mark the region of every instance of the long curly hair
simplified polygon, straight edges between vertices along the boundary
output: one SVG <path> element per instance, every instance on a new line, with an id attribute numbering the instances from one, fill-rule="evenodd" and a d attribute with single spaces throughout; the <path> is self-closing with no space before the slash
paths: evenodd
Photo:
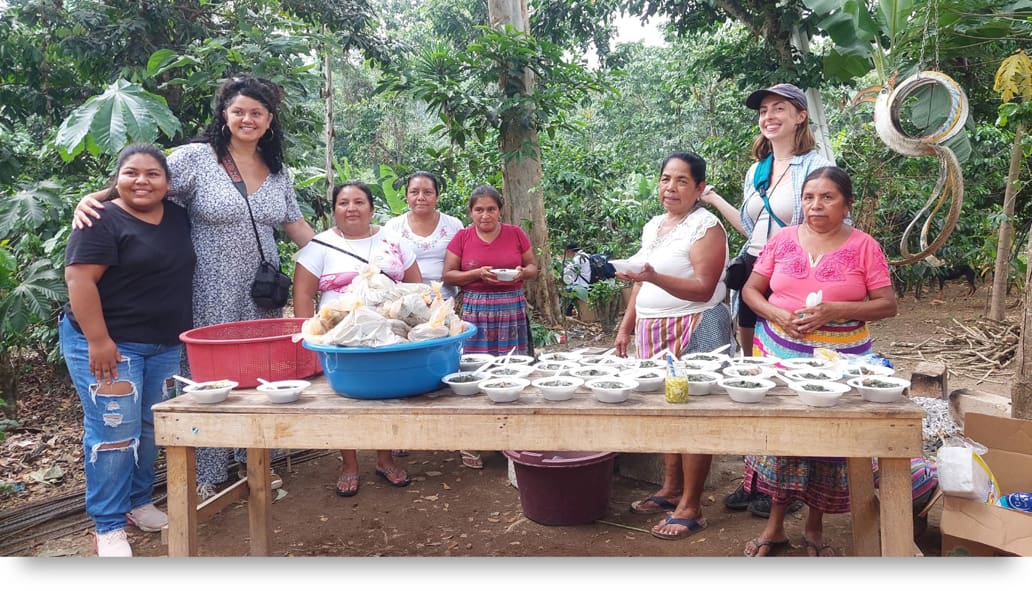
<path id="1" fill-rule="evenodd" d="M 258 142 L 258 151 L 271 173 L 276 174 L 282 170 L 284 155 L 284 139 L 278 109 L 284 94 L 282 89 L 271 81 L 246 75 L 230 77 L 220 87 L 216 97 L 213 116 L 204 133 L 204 138 L 214 149 L 220 160 L 227 155 L 231 137 L 226 126 L 225 112 L 230 102 L 241 95 L 260 102 L 272 115 L 269 129 Z"/>

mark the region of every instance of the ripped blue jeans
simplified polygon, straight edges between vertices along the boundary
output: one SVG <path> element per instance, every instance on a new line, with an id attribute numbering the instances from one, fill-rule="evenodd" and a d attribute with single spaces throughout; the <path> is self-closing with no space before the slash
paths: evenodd
<path id="1" fill-rule="evenodd" d="M 158 452 L 155 442 L 152 406 L 170 396 L 176 390 L 172 375 L 178 372 L 182 345 L 163 345 L 127 342 L 117 342 L 118 349 L 123 358 L 118 367 L 119 379 L 110 384 L 98 383 L 89 370 L 88 344 L 84 335 L 76 330 L 68 318 L 62 315 L 59 324 L 60 348 L 83 408 L 85 429 L 83 442 L 86 483 L 86 512 L 95 523 L 97 534 L 125 528 L 126 512 L 151 502 L 155 477 L 154 465 Z"/>

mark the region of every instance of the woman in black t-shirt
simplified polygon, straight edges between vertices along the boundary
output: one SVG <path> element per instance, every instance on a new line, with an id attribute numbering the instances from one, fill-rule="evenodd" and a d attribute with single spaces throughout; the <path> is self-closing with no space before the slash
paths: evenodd
<path id="1" fill-rule="evenodd" d="M 67 247 L 65 275 L 70 299 L 60 318 L 59 332 L 61 349 L 84 410 L 84 452 L 86 480 L 86 510 L 95 523 L 98 556 L 132 556 L 124 528 L 129 523 L 144 531 L 158 532 L 167 524 L 167 516 L 152 504 L 156 452 L 152 406 L 174 391 L 173 375 L 178 371 L 181 352 L 180 333 L 191 328 L 192 312 L 191 288 L 196 260 L 186 210 L 165 200 L 170 178 L 164 155 L 151 145 L 134 145 L 124 149 L 119 158 L 114 186 L 111 213 L 89 227 L 72 231 Z"/>

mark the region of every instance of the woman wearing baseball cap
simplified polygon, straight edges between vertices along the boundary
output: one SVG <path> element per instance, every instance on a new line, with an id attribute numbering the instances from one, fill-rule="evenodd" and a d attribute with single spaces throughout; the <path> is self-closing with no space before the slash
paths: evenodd
<path id="1" fill-rule="evenodd" d="M 732 308 L 737 318 L 739 342 L 744 355 L 751 355 L 757 315 L 741 299 L 739 291 L 748 277 L 753 263 L 770 236 L 785 226 L 798 225 L 803 221 L 801 196 L 803 181 L 811 171 L 834 164 L 821 155 L 816 146 L 816 140 L 809 124 L 807 97 L 796 85 L 782 83 L 750 93 L 744 104 L 749 108 L 758 111 L 759 132 L 752 145 L 752 155 L 755 161 L 746 172 L 741 207 L 732 206 L 710 186 L 699 199 L 701 203 L 714 206 L 731 225 L 747 238 L 737 258 L 744 259 L 745 268 L 739 276 L 741 283 L 734 283 L 735 275 L 729 268 L 726 283 L 732 290 Z M 743 485 L 724 499 L 725 506 L 734 510 L 749 510 L 759 517 L 769 517 L 770 498 L 762 493 L 747 493 Z M 797 503 L 788 510 L 792 511 L 800 509 Z"/>
<path id="2" fill-rule="evenodd" d="M 755 160 L 746 173 L 741 207 L 732 206 L 711 187 L 702 195 L 700 202 L 715 207 L 728 222 L 747 238 L 741 252 L 754 260 L 771 235 L 782 227 L 802 223 L 801 192 L 803 181 L 812 170 L 834 164 L 822 156 L 816 146 L 816 140 L 808 123 L 807 99 L 803 91 L 792 84 L 782 83 L 751 93 L 744 103 L 748 108 L 758 111 L 759 134 L 752 143 L 752 154 Z M 735 291 L 740 344 L 746 355 L 751 354 L 756 315 L 739 298 Z"/>

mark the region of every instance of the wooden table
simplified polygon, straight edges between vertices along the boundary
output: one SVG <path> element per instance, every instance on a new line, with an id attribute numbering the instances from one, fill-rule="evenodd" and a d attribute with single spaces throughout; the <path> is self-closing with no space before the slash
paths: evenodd
<path id="1" fill-rule="evenodd" d="M 270 404 L 257 390 L 234 390 L 226 401 L 216 404 L 197 404 L 187 394 L 154 406 L 157 444 L 166 446 L 169 556 L 194 556 L 198 548 L 197 526 L 228 503 L 209 500 L 198 507 L 195 486 L 195 447 L 247 447 L 248 479 L 237 484 L 228 499 L 248 497 L 251 555 L 267 555 L 270 549 L 272 492 L 267 484 L 271 449 L 544 450 L 564 451 L 601 450 L 628 452 L 684 452 L 714 454 L 762 454 L 848 458 L 854 548 L 856 555 L 913 556 L 910 458 L 922 455 L 922 419 L 925 411 L 909 400 L 887 404 L 865 403 L 855 391 L 846 394 L 834 408 L 806 408 L 788 388 L 774 388 L 760 404 L 737 404 L 722 392 L 694 398 L 683 404 L 668 404 L 662 393 L 633 393 L 628 401 L 618 404 L 600 404 L 583 388 L 569 401 L 549 402 L 530 386 L 515 403 L 494 404 L 485 396 L 459 397 L 446 388 L 423 396 L 384 400 L 356 400 L 336 395 L 321 375 L 296 403 Z M 879 499 L 874 494 L 870 457 L 879 457 L 881 476 Z"/>

